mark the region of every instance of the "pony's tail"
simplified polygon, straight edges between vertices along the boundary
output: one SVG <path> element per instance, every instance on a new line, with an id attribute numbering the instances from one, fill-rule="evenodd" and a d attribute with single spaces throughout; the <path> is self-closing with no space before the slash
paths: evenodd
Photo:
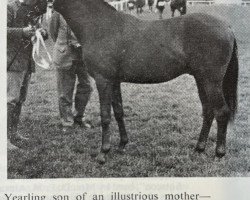
<path id="1" fill-rule="evenodd" d="M 231 121 L 234 120 L 235 115 L 237 111 L 237 95 L 238 79 L 239 69 L 238 56 L 238 52 L 236 40 L 234 40 L 234 44 L 232 56 L 227 69 L 223 82 L 223 91 L 226 102 L 229 107 L 230 111 L 230 119 Z"/>

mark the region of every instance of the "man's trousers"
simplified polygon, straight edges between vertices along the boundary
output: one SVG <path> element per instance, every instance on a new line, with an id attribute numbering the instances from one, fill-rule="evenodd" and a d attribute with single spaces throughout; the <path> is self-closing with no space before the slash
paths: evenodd
<path id="1" fill-rule="evenodd" d="M 57 68 L 57 84 L 59 104 L 59 108 L 60 118 L 62 126 L 72 126 L 75 121 L 81 121 L 84 115 L 85 108 L 89 100 L 92 89 L 90 82 L 90 78 L 82 61 L 73 61 L 70 69 L 63 69 Z M 73 104 L 74 106 L 74 113 L 73 115 Z"/>
<path id="2" fill-rule="evenodd" d="M 17 130 L 17 125 L 18 125 L 22 107 L 23 102 L 26 100 L 27 93 L 30 80 L 31 76 L 31 72 L 29 71 L 20 71 L 22 72 L 14 71 L 8 71 L 7 74 L 7 120 L 8 136 L 9 138 L 13 132 L 14 134 Z"/>

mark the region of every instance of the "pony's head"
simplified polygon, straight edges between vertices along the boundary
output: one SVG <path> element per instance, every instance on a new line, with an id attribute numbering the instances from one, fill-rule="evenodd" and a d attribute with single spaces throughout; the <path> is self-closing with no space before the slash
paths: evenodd
<path id="1" fill-rule="evenodd" d="M 39 16 L 45 13 L 46 13 L 47 9 L 47 0 L 24 0 L 23 3 L 28 6 L 29 6 L 31 11 L 30 10 L 30 15 L 35 16 Z"/>
<path id="2" fill-rule="evenodd" d="M 26 7 L 28 12 L 26 15 L 25 20 L 26 23 L 34 26 L 36 25 L 41 15 L 43 15 L 47 10 L 47 0 L 23 0 L 21 1 L 22 5 Z"/>
<path id="3" fill-rule="evenodd" d="M 53 8 L 60 13 L 61 12 L 63 11 L 67 8 L 68 2 L 69 4 L 69 0 L 54 0 L 53 3 Z M 75 0 L 70 0 L 70 1 L 74 1 Z"/>

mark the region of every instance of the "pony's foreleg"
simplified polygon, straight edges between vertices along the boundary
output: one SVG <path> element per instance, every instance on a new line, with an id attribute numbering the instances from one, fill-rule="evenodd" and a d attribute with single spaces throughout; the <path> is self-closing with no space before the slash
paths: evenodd
<path id="1" fill-rule="evenodd" d="M 124 122 L 124 114 L 122 101 L 121 90 L 120 82 L 116 82 L 118 83 L 114 83 L 113 87 L 112 100 L 112 104 L 115 117 L 116 120 L 118 124 L 119 129 L 120 137 L 119 151 L 123 151 L 125 147 L 125 146 L 128 142 L 128 138 Z"/>
<path id="2" fill-rule="evenodd" d="M 196 80 L 198 91 L 199 96 L 202 104 L 203 118 L 203 123 L 199 138 L 196 148 L 196 151 L 201 152 L 202 152 L 205 150 L 208 137 L 210 130 L 214 117 L 213 111 L 211 106 L 210 105 L 207 97 L 202 83 Z"/>
<path id="3" fill-rule="evenodd" d="M 102 142 L 101 151 L 97 157 L 98 162 L 101 163 L 105 163 L 106 159 L 106 154 L 109 152 L 111 144 L 111 134 L 110 130 L 111 114 L 111 108 L 112 88 L 112 82 L 108 80 L 103 78 L 103 77 L 99 75 L 95 77 L 95 79 L 96 83 L 98 92 L 99 93 L 100 109 L 101 120 L 102 132 Z"/>

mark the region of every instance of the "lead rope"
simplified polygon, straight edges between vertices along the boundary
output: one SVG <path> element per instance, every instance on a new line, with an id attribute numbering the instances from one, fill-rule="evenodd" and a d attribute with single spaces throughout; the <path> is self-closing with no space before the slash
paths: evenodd
<path id="1" fill-rule="evenodd" d="M 37 29 L 35 34 L 36 40 L 35 38 L 35 43 L 33 44 L 32 55 L 34 61 L 38 66 L 43 68 L 45 69 L 49 69 L 50 67 L 50 63 L 52 63 L 52 59 L 50 54 L 49 53 L 47 49 L 43 38 L 39 29 Z M 42 46 L 43 47 L 48 58 L 49 62 L 42 56 L 40 54 L 40 46 Z"/>

